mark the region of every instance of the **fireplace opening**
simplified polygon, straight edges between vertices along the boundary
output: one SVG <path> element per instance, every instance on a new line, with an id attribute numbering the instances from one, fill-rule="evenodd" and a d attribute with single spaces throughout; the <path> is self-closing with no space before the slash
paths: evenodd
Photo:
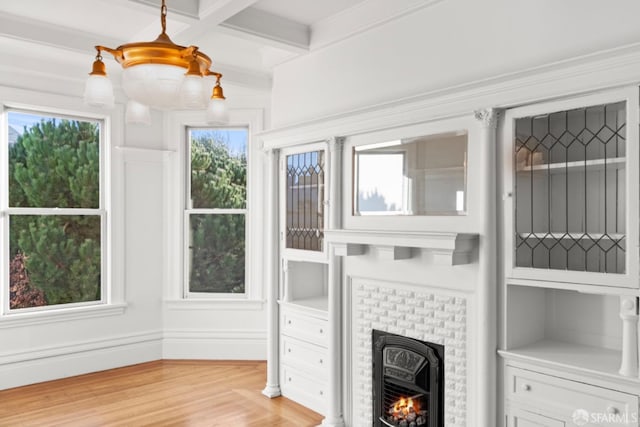
<path id="1" fill-rule="evenodd" d="M 444 346 L 377 330 L 372 330 L 373 356 L 373 427 L 444 427 Z"/>

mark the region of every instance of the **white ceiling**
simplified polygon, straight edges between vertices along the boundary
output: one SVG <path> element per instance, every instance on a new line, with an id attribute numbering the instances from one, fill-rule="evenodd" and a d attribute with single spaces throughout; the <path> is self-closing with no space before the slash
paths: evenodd
<path id="1" fill-rule="evenodd" d="M 424 0 L 294 0 L 168 0 L 167 32 L 174 42 L 184 45 L 196 45 L 213 59 L 214 69 L 223 73 L 227 81 L 262 87 L 269 86 L 272 69 L 277 64 L 354 34 L 354 30 L 364 30 L 387 20 L 389 14 L 383 9 L 389 5 L 392 13 L 424 3 Z M 62 58 L 71 63 L 84 60 L 89 65 L 95 52 L 93 46 L 98 44 L 114 48 L 126 42 L 153 40 L 160 32 L 160 0 L 6 0 L 0 2 L 0 43 L 3 53 L 19 58 L 21 53 L 32 50 L 40 55 Z M 107 63 L 108 70 L 114 68 Z"/>

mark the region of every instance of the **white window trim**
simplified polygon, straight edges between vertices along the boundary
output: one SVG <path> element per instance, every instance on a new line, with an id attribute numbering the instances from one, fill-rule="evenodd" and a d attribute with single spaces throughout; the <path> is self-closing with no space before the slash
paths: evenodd
<path id="1" fill-rule="evenodd" d="M 194 111 L 170 112 L 165 117 L 165 148 L 178 154 L 170 159 L 166 177 L 165 188 L 167 192 L 165 196 L 166 237 L 165 272 L 164 295 L 169 308 L 178 309 L 200 308 L 208 300 L 213 306 L 223 308 L 217 302 L 224 305 L 236 306 L 244 302 L 252 307 L 256 305 L 256 301 L 262 301 L 264 284 L 262 283 L 264 264 L 262 255 L 263 241 L 259 213 L 264 205 L 263 194 L 260 185 L 264 170 L 261 150 L 255 135 L 263 129 L 263 109 L 231 109 L 230 114 L 230 121 L 228 125 L 220 126 L 207 125 L 204 112 Z M 187 198 L 188 128 L 217 128 L 248 128 L 247 161 L 247 195 L 245 219 L 246 234 L 245 259 L 246 270 L 244 294 L 188 293 L 186 240 L 188 231 L 186 203 Z M 240 210 L 233 209 L 233 214 Z M 214 210 L 221 213 L 225 210 Z"/>
<path id="2" fill-rule="evenodd" d="M 9 310 L 8 292 L 9 278 L 8 241 L 8 215 L 12 213 L 27 213 L 25 208 L 8 208 L 8 195 L 4 196 L 0 204 L 0 319 L 0 329 L 98 317 L 121 315 L 126 309 L 124 286 L 124 215 L 121 200 L 113 202 L 114 194 L 123 197 L 124 183 L 119 162 L 113 161 L 112 150 L 123 138 L 124 129 L 122 120 L 123 108 L 119 105 L 107 113 L 83 105 L 81 99 L 62 95 L 46 94 L 31 91 L 0 86 L 0 157 L 0 161 L 6 163 L 8 154 L 7 110 L 16 110 L 60 116 L 67 116 L 101 121 L 100 162 L 100 174 L 101 196 L 99 209 L 73 209 L 73 213 L 80 214 L 89 212 L 101 216 L 102 228 L 101 260 L 102 264 L 101 279 L 102 285 L 101 300 L 96 302 L 56 305 L 39 309 Z M 8 188 L 8 166 L 1 166 L 0 183 L 1 188 Z M 45 213 L 46 209 L 33 209 L 32 213 Z M 64 209 L 59 209 L 60 213 L 71 213 Z M 112 206 L 118 206 L 118 210 L 112 210 Z"/>

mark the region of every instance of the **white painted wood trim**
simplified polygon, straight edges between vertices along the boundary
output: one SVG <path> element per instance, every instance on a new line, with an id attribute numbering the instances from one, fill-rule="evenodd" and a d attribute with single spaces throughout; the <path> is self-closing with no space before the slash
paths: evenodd
<path id="1" fill-rule="evenodd" d="M 50 324 L 55 323 L 90 319 L 122 315 L 126 310 L 128 304 L 122 303 L 116 303 L 114 304 L 106 304 L 94 305 L 71 308 L 62 308 L 54 310 L 40 311 L 35 311 L 20 313 L 14 313 L 0 318 L 0 329 Z"/>
<path id="2" fill-rule="evenodd" d="M 429 249 L 435 253 L 434 262 L 440 264 L 451 265 L 464 264 L 470 261 L 469 255 L 478 242 L 478 235 L 450 232 L 400 232 L 353 230 L 326 230 L 325 239 L 332 244 L 340 244 L 363 245 L 381 248 L 406 248 L 395 251 L 393 259 L 405 259 L 411 256 L 406 249 L 413 248 Z M 342 253 L 342 249 L 338 249 L 338 254 Z M 364 253 L 361 247 L 358 251 Z M 355 251 L 352 255 L 356 255 Z"/>
<path id="3" fill-rule="evenodd" d="M 279 253 L 280 241 L 278 237 L 279 211 L 279 167 L 280 161 L 279 150 L 275 149 L 266 152 L 266 189 L 265 236 L 264 245 L 266 258 L 264 270 L 267 293 L 267 378 L 266 385 L 262 392 L 267 397 L 272 398 L 282 395 L 279 381 L 279 334 L 279 311 L 278 300 L 280 286 L 279 282 L 280 258 Z"/>
<path id="4" fill-rule="evenodd" d="M 481 227 L 479 243 L 479 276 L 476 294 L 477 313 L 476 318 L 477 373 L 476 390 L 477 397 L 476 416 L 479 425 L 496 425 L 497 419 L 496 412 L 498 383 L 497 382 L 497 284 L 497 263 L 496 180 L 496 147 L 497 141 L 496 134 L 498 111 L 494 109 L 477 110 L 475 116 L 481 129 L 481 139 L 477 142 L 481 143 L 480 157 L 481 168 L 484 172 L 477 177 L 481 182 L 480 188 L 481 194 L 480 200 L 482 204 L 479 208 L 481 212 Z"/>

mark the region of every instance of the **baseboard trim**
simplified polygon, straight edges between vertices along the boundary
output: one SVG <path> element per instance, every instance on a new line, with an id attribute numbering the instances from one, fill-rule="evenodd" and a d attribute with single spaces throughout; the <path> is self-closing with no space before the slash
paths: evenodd
<path id="1" fill-rule="evenodd" d="M 162 359 L 162 332 L 154 331 L 141 334 L 134 334 L 90 342 L 78 343 L 62 346 L 42 348 L 31 351 L 0 355 L 0 390 L 105 370 Z"/>
<path id="2" fill-rule="evenodd" d="M 266 331 L 258 330 L 239 330 L 207 331 L 184 329 L 174 329 L 164 331 L 162 357 L 166 359 L 196 359 L 219 360 L 266 360 L 267 336 Z"/>

